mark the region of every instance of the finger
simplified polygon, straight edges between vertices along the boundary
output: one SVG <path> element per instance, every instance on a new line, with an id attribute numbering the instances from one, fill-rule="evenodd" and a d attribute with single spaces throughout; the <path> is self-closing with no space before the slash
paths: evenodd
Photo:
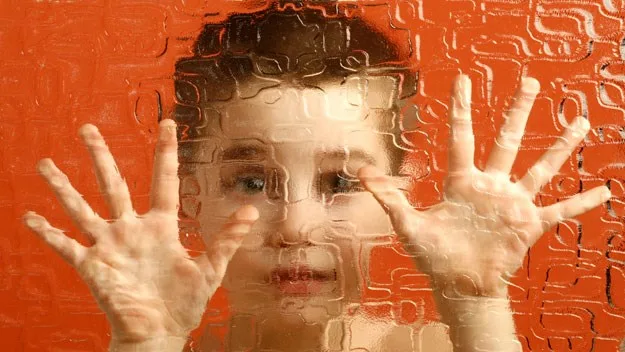
<path id="1" fill-rule="evenodd" d="M 259 217 L 258 211 L 254 206 L 248 205 L 240 208 L 234 213 L 229 218 L 219 233 L 211 237 L 206 245 L 207 250 L 205 255 L 199 256 L 196 260 L 205 274 L 208 282 L 216 284 L 220 283 L 224 275 L 229 262 L 242 243 L 245 237 L 250 231 L 254 223 Z"/>
<path id="2" fill-rule="evenodd" d="M 565 162 L 569 159 L 571 154 L 590 129 L 590 125 L 586 119 L 580 116 L 574 123 L 569 126 L 563 134 L 541 157 L 528 171 L 519 182 L 521 186 L 527 190 L 530 194 L 535 195 L 556 174 Z"/>
<path id="3" fill-rule="evenodd" d="M 23 220 L 26 226 L 34 232 L 53 249 L 68 263 L 73 267 L 77 267 L 82 261 L 86 254 L 87 248 L 83 246 L 74 240 L 66 236 L 62 231 L 51 226 L 50 225 L 45 218 L 33 212 L 28 212 L 23 216 Z"/>
<path id="4" fill-rule="evenodd" d="M 539 209 L 539 214 L 544 226 L 543 225 L 545 231 L 549 229 L 561 221 L 575 217 L 588 211 L 607 201 L 611 196 L 610 190 L 604 186 L 600 186 L 576 195 L 568 199 L 549 206 L 545 207 Z"/>
<path id="5" fill-rule="evenodd" d="M 159 124 L 159 139 L 156 146 L 154 169 L 151 190 L 151 208 L 171 213 L 176 213 L 179 206 L 179 193 L 178 163 L 176 130 L 176 125 L 174 121 L 170 119 L 164 119 Z"/>
<path id="6" fill-rule="evenodd" d="M 97 127 L 91 124 L 85 124 L 80 128 L 79 133 L 88 149 L 94 164 L 94 169 L 100 190 L 109 208 L 111 219 L 118 219 L 123 213 L 132 212 L 132 204 L 128 188 L 117 167 L 115 161 Z"/>
<path id="7" fill-rule="evenodd" d="M 463 173 L 472 168 L 474 164 L 474 137 L 472 129 L 470 98 L 471 100 L 471 82 L 467 75 L 458 75 L 453 83 L 449 115 L 449 120 L 451 131 L 449 142 L 449 170 L 450 174 Z"/>
<path id="8" fill-rule="evenodd" d="M 378 202 L 388 213 L 392 224 L 396 232 L 401 235 L 407 235 L 411 230 L 411 222 L 410 215 L 417 216 L 417 213 L 407 199 L 403 192 L 394 186 L 392 179 L 384 174 L 374 166 L 366 166 L 358 170 L 358 176 L 366 190 L 370 192 Z"/>
<path id="9" fill-rule="evenodd" d="M 51 159 L 43 159 L 36 165 L 40 174 L 47 182 L 53 191 L 66 212 L 81 231 L 94 240 L 97 240 L 96 236 L 96 232 L 92 230 L 107 223 L 95 213 L 89 205 L 70 183 L 66 175 L 58 169 Z"/>
<path id="10" fill-rule="evenodd" d="M 540 84 L 536 79 L 527 77 L 522 80 L 521 84 L 514 97 L 510 108 L 504 115 L 505 120 L 495 141 L 495 144 L 485 167 L 485 172 L 496 172 L 509 174 L 519 149 L 529 115 L 536 96 L 540 89 Z"/>

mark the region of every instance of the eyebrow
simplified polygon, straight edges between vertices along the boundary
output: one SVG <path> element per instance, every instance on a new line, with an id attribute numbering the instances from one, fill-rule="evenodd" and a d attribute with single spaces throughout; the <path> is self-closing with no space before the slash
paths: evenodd
<path id="1" fill-rule="evenodd" d="M 317 160 L 326 159 L 333 159 L 346 160 L 346 159 L 358 161 L 373 165 L 377 165 L 377 161 L 375 157 L 371 154 L 361 149 L 350 149 L 346 150 L 341 148 L 332 149 L 323 151 L 317 151 L 316 156 Z"/>
<path id="2" fill-rule="evenodd" d="M 259 145 L 251 144 L 240 144 L 227 148 L 222 155 L 222 160 L 227 161 L 262 161 L 266 159 L 268 153 L 267 148 Z M 377 159 L 371 154 L 362 149 L 355 148 L 346 150 L 342 148 L 335 148 L 327 150 L 319 150 L 315 152 L 315 159 L 320 160 L 327 159 L 360 161 L 372 165 L 377 165 L 378 163 Z"/>
<path id="3" fill-rule="evenodd" d="M 223 152 L 222 156 L 222 160 L 227 161 L 233 160 L 250 161 L 262 161 L 266 159 L 267 153 L 267 149 L 261 146 L 252 144 L 239 144 L 228 148 Z"/>

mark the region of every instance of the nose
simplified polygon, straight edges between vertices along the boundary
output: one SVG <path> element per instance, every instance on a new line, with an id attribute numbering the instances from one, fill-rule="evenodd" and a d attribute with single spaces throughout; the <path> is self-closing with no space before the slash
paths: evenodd
<path id="1" fill-rule="evenodd" d="M 293 203 L 287 204 L 285 207 L 286 212 L 284 219 L 276 223 L 267 241 L 270 246 L 278 247 L 282 247 L 305 244 L 309 242 L 309 236 L 312 231 L 321 227 L 327 219 L 327 214 L 324 207 L 320 201 L 312 199 L 306 199 Z"/>

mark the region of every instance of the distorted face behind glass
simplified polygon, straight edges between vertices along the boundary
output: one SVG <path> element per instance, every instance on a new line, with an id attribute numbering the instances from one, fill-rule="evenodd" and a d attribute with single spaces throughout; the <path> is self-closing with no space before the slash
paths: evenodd
<path id="1" fill-rule="evenodd" d="M 387 235 L 391 232 L 385 211 L 355 178 L 357 170 L 366 165 L 375 165 L 388 173 L 397 174 L 402 154 L 388 131 L 398 120 L 398 105 L 401 83 L 398 75 L 365 72 L 361 69 L 383 63 L 396 54 L 380 34 L 358 20 L 329 21 L 314 11 L 302 14 L 284 13 L 268 15 L 258 22 L 242 16 L 230 20 L 226 26 L 224 50 L 216 59 L 201 56 L 212 51 L 204 46 L 210 43 L 210 28 L 205 30 L 196 44 L 196 57 L 182 60 L 177 64 L 177 118 L 188 140 L 183 137 L 181 162 L 193 165 L 191 181 L 183 182 L 183 198 L 187 187 L 194 188 L 192 199 L 202 205 L 193 210 L 206 240 L 211 236 L 209 229 L 220 228 L 231 213 L 244 204 L 252 204 L 260 210 L 260 218 L 230 263 L 222 286 L 228 289 L 231 307 L 235 312 L 257 314 L 269 311 L 294 310 L 309 320 L 315 321 L 340 312 L 347 302 L 359 302 L 369 264 L 367 253 L 373 240 Z M 297 44 L 296 37 L 304 34 L 317 39 Z M 361 50 L 344 47 L 347 39 L 362 46 Z"/>

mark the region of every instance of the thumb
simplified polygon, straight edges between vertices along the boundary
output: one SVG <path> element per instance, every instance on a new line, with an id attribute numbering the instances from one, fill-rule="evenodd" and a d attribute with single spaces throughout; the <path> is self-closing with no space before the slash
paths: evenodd
<path id="1" fill-rule="evenodd" d="M 247 205 L 240 208 L 230 216 L 220 231 L 212 236 L 206 244 L 206 253 L 195 259 L 205 275 L 208 282 L 219 285 L 224 275 L 230 261 L 235 253 L 241 245 L 245 237 L 250 231 L 252 226 L 259 217 L 259 212 L 253 205 Z"/>
<path id="2" fill-rule="evenodd" d="M 389 216 L 394 229 L 402 240 L 409 234 L 414 232 L 414 221 L 417 220 L 418 213 L 412 206 L 407 199 L 404 193 L 394 185 L 392 179 L 373 166 L 366 166 L 358 170 L 358 177 L 364 186 L 374 197 L 385 210 Z"/>

